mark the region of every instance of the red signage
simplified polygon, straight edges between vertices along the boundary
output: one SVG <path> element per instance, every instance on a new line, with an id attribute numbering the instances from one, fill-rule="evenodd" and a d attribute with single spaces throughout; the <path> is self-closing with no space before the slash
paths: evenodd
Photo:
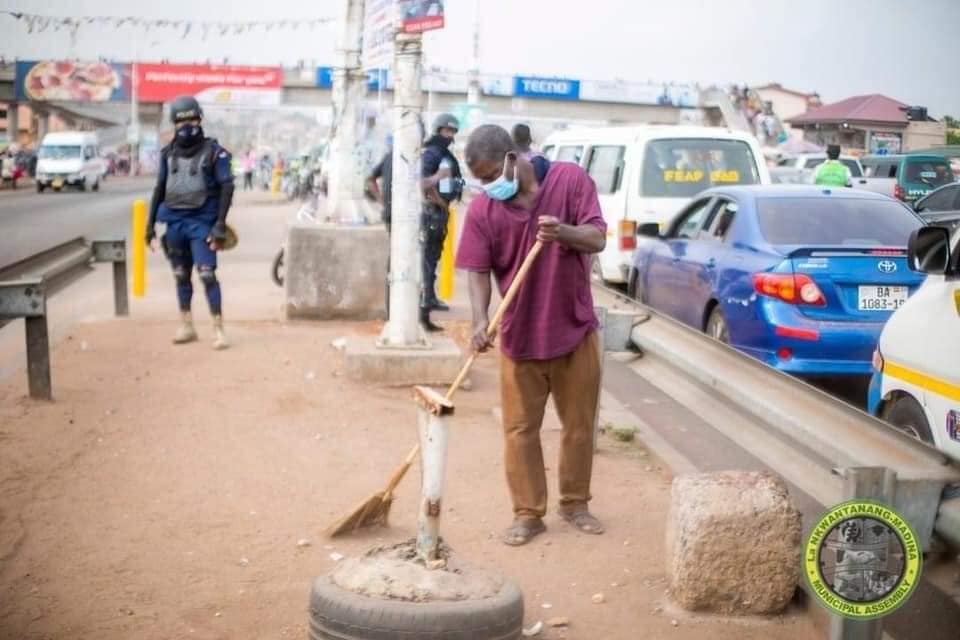
<path id="1" fill-rule="evenodd" d="M 403 33 L 414 34 L 432 30 L 441 29 L 445 26 L 444 15 L 444 0 L 401 0 L 401 24 Z"/>
<path id="2" fill-rule="evenodd" d="M 262 67 L 162 64 L 136 64 L 136 71 L 138 100 L 146 102 L 168 102 L 182 95 L 193 95 L 201 102 L 232 103 L 279 104 L 283 83 L 283 73 L 281 67 Z"/>

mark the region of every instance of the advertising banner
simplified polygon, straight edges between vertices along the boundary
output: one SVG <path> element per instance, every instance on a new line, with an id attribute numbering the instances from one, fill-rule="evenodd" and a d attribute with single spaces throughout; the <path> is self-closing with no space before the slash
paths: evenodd
<path id="1" fill-rule="evenodd" d="M 283 84 L 283 73 L 281 67 L 257 67 L 200 65 L 136 64 L 138 100 L 145 102 L 168 102 L 181 95 L 192 95 L 201 102 L 224 104 L 258 105 L 267 106 L 280 104 Z"/>
<path id="2" fill-rule="evenodd" d="M 125 101 L 129 99 L 130 71 L 128 65 L 97 62 L 90 63 L 59 61 L 20 61 L 16 63 L 15 80 L 15 95 L 18 100 L 48 101 L 91 102 Z"/>
<path id="3" fill-rule="evenodd" d="M 533 77 L 515 76 L 514 81 L 514 88 L 513 95 L 517 97 L 544 98 L 575 101 L 580 99 L 580 81 L 576 80 L 557 78 Z"/>
<path id="4" fill-rule="evenodd" d="M 403 33 L 421 33 L 432 30 L 444 28 L 444 0 L 401 0 L 401 26 Z"/>
<path id="5" fill-rule="evenodd" d="M 396 0 L 366 0 L 363 27 L 363 35 L 362 66 L 366 69 L 386 68 L 392 66 L 394 53 L 394 40 L 397 17 L 397 7 Z"/>
<path id="6" fill-rule="evenodd" d="M 373 91 L 380 89 L 386 89 L 388 90 L 393 88 L 393 77 L 388 69 L 370 69 L 366 71 L 368 80 L 367 85 L 368 90 Z M 323 89 L 332 89 L 333 83 L 334 67 L 317 67 L 316 84 L 317 87 Z"/>

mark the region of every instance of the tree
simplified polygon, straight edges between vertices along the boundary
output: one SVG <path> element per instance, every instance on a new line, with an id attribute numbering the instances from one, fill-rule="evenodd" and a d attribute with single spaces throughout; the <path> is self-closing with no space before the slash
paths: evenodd
<path id="1" fill-rule="evenodd" d="M 943 117 L 947 128 L 946 135 L 946 144 L 951 145 L 960 145 L 960 120 L 948 115 Z"/>
<path id="2" fill-rule="evenodd" d="M 960 128 L 960 120 L 951 116 L 947 115 L 944 117 L 944 121 L 948 129 L 956 129 Z"/>

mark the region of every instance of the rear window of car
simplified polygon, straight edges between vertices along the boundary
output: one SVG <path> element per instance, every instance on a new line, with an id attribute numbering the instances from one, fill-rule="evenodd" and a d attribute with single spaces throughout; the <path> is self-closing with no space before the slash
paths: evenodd
<path id="1" fill-rule="evenodd" d="M 862 174 L 860 166 L 856 160 L 848 159 L 842 159 L 841 157 L 840 161 L 850 170 L 852 177 L 862 177 Z"/>
<path id="2" fill-rule="evenodd" d="M 693 138 L 681 139 L 662 139 L 649 142 L 646 148 L 640 190 L 642 197 L 675 197 L 688 198 L 714 185 L 756 184 L 760 181 L 756 161 L 748 144 L 742 141 Z"/>
<path id="3" fill-rule="evenodd" d="M 758 218 L 762 235 L 773 245 L 803 245 L 826 246 L 862 245 L 886 247 L 905 247 L 912 231 L 924 224 L 903 205 L 898 202 L 869 199 L 815 197 L 811 198 L 762 198 L 757 201 Z"/>
<path id="4" fill-rule="evenodd" d="M 950 165 L 945 159 L 917 159 L 907 158 L 905 162 L 904 174 L 902 178 L 904 183 L 919 185 L 925 185 L 931 188 L 935 188 L 953 182 L 954 178 Z"/>
<path id="5" fill-rule="evenodd" d="M 582 146 L 560 146 L 557 154 L 556 161 L 563 161 L 579 164 L 582 158 L 584 147 Z"/>

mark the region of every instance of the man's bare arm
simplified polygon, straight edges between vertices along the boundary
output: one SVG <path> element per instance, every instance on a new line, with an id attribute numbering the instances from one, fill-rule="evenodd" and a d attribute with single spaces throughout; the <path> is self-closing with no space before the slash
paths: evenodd
<path id="1" fill-rule="evenodd" d="M 490 272 L 475 272 L 471 271 L 468 275 L 468 281 L 469 295 L 471 303 L 474 332 L 472 344 L 474 351 L 483 352 L 492 347 L 493 339 L 487 336 L 487 326 L 489 322 L 489 309 L 492 293 L 491 277 Z"/>

